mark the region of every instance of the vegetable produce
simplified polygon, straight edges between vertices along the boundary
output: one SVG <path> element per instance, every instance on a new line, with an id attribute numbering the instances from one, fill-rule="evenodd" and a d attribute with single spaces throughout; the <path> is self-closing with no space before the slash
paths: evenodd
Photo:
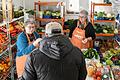
<path id="1" fill-rule="evenodd" d="M 95 57 L 95 59 L 98 59 L 99 53 L 98 55 L 97 51 L 92 48 L 90 48 L 83 53 L 85 58 L 93 59 L 91 58 Z"/>

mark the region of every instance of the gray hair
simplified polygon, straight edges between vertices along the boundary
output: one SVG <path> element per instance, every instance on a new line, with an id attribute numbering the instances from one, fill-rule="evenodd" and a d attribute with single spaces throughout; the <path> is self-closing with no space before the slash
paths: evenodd
<path id="1" fill-rule="evenodd" d="M 86 18 L 86 22 L 88 23 L 89 22 L 88 15 L 88 11 L 84 10 L 81 10 L 79 14 L 84 14 Z"/>
<path id="2" fill-rule="evenodd" d="M 86 10 L 82 10 L 81 9 L 80 14 L 84 14 L 87 18 L 88 15 L 88 12 Z"/>
<path id="3" fill-rule="evenodd" d="M 24 24 L 25 28 L 28 24 L 35 24 L 36 26 L 36 20 L 35 22 L 34 18 L 30 18 L 26 20 Z"/>

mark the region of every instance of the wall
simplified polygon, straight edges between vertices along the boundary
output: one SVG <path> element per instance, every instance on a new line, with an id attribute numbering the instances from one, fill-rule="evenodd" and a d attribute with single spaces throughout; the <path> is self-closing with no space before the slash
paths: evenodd
<path id="1" fill-rule="evenodd" d="M 90 8 L 91 6 L 90 5 L 91 1 L 96 2 L 103 2 L 103 0 L 80 0 L 80 9 L 85 9 L 89 12 L 90 12 Z M 25 0 L 25 5 L 26 9 L 34 9 L 34 2 L 36 1 L 40 1 L 38 0 Z M 96 7 L 96 11 L 101 11 L 112 12 L 112 8 L 108 7 Z M 74 14 L 66 14 L 65 16 L 66 20 L 69 19 L 75 19 L 79 16 L 78 15 Z M 13 0 L 15 5 L 18 7 L 19 5 L 23 6 L 24 4 L 24 0 Z M 52 1 L 54 2 L 55 1 L 66 1 L 66 2 L 69 0 L 39 0 L 44 2 L 49 1 L 49 2 Z"/>
<path id="2" fill-rule="evenodd" d="M 112 11 L 112 7 L 108 6 L 96 6 L 95 9 L 95 11 L 100 12 L 100 11 L 104 11 L 108 13 L 111 13 Z M 89 7 L 89 13 L 91 9 L 91 1 L 97 3 L 103 3 L 105 1 L 103 0 L 89 0 L 89 4 L 90 2 Z M 110 0 L 110 1 L 111 1 L 112 0 Z"/>

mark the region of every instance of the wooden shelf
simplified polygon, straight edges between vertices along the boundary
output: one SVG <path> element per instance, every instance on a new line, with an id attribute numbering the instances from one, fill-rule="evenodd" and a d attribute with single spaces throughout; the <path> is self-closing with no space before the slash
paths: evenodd
<path id="1" fill-rule="evenodd" d="M 42 35 L 46 32 L 40 32 L 38 34 Z"/>
<path id="2" fill-rule="evenodd" d="M 115 23 L 115 20 L 94 20 L 94 22 L 108 22 Z"/>
<path id="3" fill-rule="evenodd" d="M 35 5 L 41 5 L 45 6 L 46 4 L 46 6 L 50 5 L 53 6 L 51 5 L 55 6 L 56 5 L 57 7 L 58 2 L 43 2 L 37 1 L 39 2 L 35 2 Z"/>
<path id="4" fill-rule="evenodd" d="M 62 21 L 63 19 L 64 18 L 58 19 L 52 19 L 40 18 L 36 18 L 36 20 L 47 22 L 48 21 Z"/>
<path id="5" fill-rule="evenodd" d="M 36 16 L 36 12 L 38 11 L 42 11 L 41 8 L 43 6 L 54 6 L 56 8 L 57 5 L 60 5 L 61 8 L 59 9 L 61 9 L 60 12 L 63 13 L 63 9 L 64 11 L 63 7 L 61 7 L 63 4 L 62 2 L 43 2 L 37 1 L 39 2 L 34 2 L 34 7 L 35 15 L 35 19 L 39 21 L 41 26 L 42 21 L 43 22 L 51 22 L 49 21 L 61 22 L 62 26 L 64 26 L 64 18 L 63 14 L 60 16 L 63 18 L 59 19 L 50 19 L 40 18 Z"/>
<path id="6" fill-rule="evenodd" d="M 113 34 L 109 34 L 99 33 L 101 34 L 96 34 L 97 37 L 102 36 L 108 37 L 113 36 L 115 35 Z"/>
<path id="7" fill-rule="evenodd" d="M 94 6 L 112 6 L 112 4 L 100 3 L 93 3 Z"/>

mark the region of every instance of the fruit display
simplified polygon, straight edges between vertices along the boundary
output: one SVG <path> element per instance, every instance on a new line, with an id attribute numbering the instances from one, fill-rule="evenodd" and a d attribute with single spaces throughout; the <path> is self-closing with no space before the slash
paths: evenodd
<path id="1" fill-rule="evenodd" d="M 113 65 L 112 70 L 114 77 L 115 80 L 119 80 L 120 78 L 120 66 L 114 66 Z"/>
<path id="2" fill-rule="evenodd" d="M 0 44 L 5 44 L 6 42 L 7 40 L 8 42 L 8 38 L 6 34 L 2 33 L 0 33 Z"/>
<path id="3" fill-rule="evenodd" d="M 96 39 L 95 44 L 94 42 L 94 47 L 97 47 L 97 49 L 100 53 L 104 53 L 106 51 L 112 48 L 114 48 L 112 49 L 116 48 L 120 46 L 116 43 L 116 41 L 112 39 L 104 40 L 100 39 Z"/>
<path id="4" fill-rule="evenodd" d="M 12 42 L 10 43 L 14 44 L 16 41 L 17 36 L 21 31 L 20 27 L 22 26 L 20 26 L 16 23 L 17 24 L 10 24 L 9 28 L 11 37 Z"/>
<path id="5" fill-rule="evenodd" d="M 7 33 L 7 30 L 5 26 L 1 27 L 0 28 L 0 32 L 3 31 L 1 32 Z"/>
<path id="6" fill-rule="evenodd" d="M 0 53 L 4 51 L 7 47 L 8 43 L 9 43 L 8 38 L 6 34 L 0 33 Z"/>
<path id="7" fill-rule="evenodd" d="M 88 60 L 90 61 L 86 62 L 87 74 L 87 76 L 92 78 L 92 80 L 111 80 L 112 76 L 111 78 L 111 72 L 110 74 L 111 69 L 110 71 L 110 66 L 101 64 L 98 59 L 97 61 L 95 60 Z M 88 80 L 88 79 L 87 78 L 87 80 Z"/>
<path id="8" fill-rule="evenodd" d="M 120 67 L 120 54 L 117 54 L 111 57 L 113 58 L 111 58 L 112 62 L 116 65 L 119 65 Z"/>
<path id="9" fill-rule="evenodd" d="M 112 25 L 104 25 L 106 24 L 102 25 L 96 23 L 94 26 L 96 34 L 97 33 L 106 33 L 104 34 L 110 33 L 114 33 L 114 26 Z"/>
<path id="10" fill-rule="evenodd" d="M 98 59 L 99 55 L 97 51 L 92 48 L 89 48 L 89 49 L 83 52 L 85 58 L 93 59 L 91 58 L 95 57 L 95 59 Z"/>
<path id="11" fill-rule="evenodd" d="M 106 13 L 103 11 L 104 12 L 99 12 L 95 11 L 94 16 L 94 20 L 115 20 L 115 15 L 111 13 Z"/>
<path id="12" fill-rule="evenodd" d="M 120 48 L 118 49 L 111 49 L 107 51 L 103 54 L 104 61 L 105 61 L 107 65 L 111 65 L 112 67 L 113 63 L 115 65 L 119 65 L 120 67 Z"/>
<path id="13" fill-rule="evenodd" d="M 60 15 L 61 17 L 60 11 L 56 11 L 46 10 L 45 11 L 41 11 L 38 13 L 43 14 L 43 18 L 49 18 L 56 19 L 60 19 L 61 18 Z"/>
<path id="14" fill-rule="evenodd" d="M 9 24 L 9 29 L 8 30 L 10 31 L 11 40 L 13 41 L 11 42 L 13 44 L 15 43 L 18 34 L 23 30 L 23 25 L 22 25 L 22 22 L 13 22 L 13 23 Z M 0 27 L 0 31 L 5 33 L 5 34 L 7 34 L 7 29 L 6 29 L 6 26 Z M 2 38 L 2 36 L 0 36 L 1 38 L 0 38 L 0 41 L 4 42 L 3 41 L 7 41 L 6 39 L 8 39 L 6 36 L 3 35 L 5 38 Z M 2 39 L 5 39 L 5 40 Z M 5 38 L 6 38 L 6 39 Z"/>
<path id="15" fill-rule="evenodd" d="M 8 56 L 7 59 L 6 57 L 3 61 L 1 58 L 0 63 L 0 74 L 2 74 L 8 72 L 8 70 L 10 67 L 10 60 Z"/>

